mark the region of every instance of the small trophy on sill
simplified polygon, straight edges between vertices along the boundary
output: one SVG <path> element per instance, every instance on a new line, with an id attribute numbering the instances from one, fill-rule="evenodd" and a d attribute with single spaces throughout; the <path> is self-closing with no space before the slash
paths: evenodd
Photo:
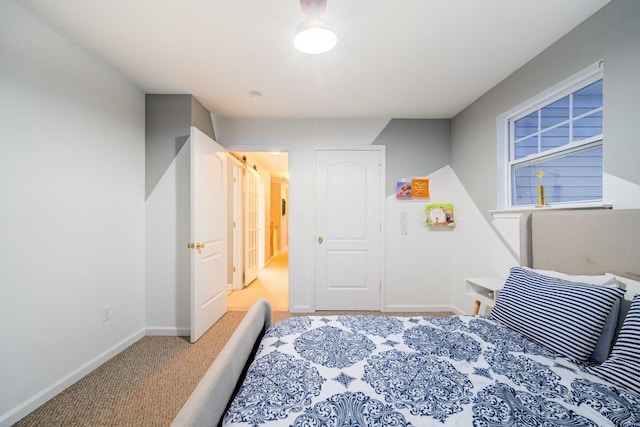
<path id="1" fill-rule="evenodd" d="M 537 208 L 542 207 L 546 205 L 545 195 L 543 183 L 544 169 L 540 169 L 537 173 L 533 174 L 539 178 L 539 183 L 537 187 L 537 194 L 538 202 L 536 206 Z"/>

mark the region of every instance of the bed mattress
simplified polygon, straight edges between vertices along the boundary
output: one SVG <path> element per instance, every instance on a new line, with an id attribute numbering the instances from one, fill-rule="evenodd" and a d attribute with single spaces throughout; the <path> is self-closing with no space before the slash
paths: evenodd
<path id="1" fill-rule="evenodd" d="M 585 426 L 640 425 L 640 396 L 631 391 L 619 388 L 587 372 L 584 366 L 560 357 L 486 316 L 422 317 L 356 316 L 294 317 L 275 323 L 266 333 L 243 383 L 224 416 L 224 426 L 439 426 L 443 425 L 478 426 Z"/>

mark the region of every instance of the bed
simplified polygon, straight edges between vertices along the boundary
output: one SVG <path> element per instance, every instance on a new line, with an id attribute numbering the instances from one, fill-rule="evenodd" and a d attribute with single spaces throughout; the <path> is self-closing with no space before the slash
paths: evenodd
<path id="1" fill-rule="evenodd" d="M 272 325 L 269 302 L 260 299 L 249 311 L 230 340 L 175 419 L 172 425 L 277 426 L 421 426 L 458 425 L 462 426 L 543 425 L 583 426 L 640 425 L 640 295 L 640 236 L 640 210 L 597 210 L 589 211 L 545 211 L 521 216 L 521 265 L 511 269 L 490 316 L 423 317 L 367 316 L 295 316 Z"/>

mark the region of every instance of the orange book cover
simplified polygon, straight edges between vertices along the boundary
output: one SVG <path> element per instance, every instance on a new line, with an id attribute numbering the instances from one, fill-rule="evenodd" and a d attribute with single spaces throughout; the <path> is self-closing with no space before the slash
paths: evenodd
<path id="1" fill-rule="evenodd" d="M 415 199 L 429 199 L 429 179 L 425 177 L 413 177 L 411 181 L 412 197 Z"/>

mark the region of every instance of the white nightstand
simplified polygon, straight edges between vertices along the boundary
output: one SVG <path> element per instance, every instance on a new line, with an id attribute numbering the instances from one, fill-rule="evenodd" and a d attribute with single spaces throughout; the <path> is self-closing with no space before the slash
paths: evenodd
<path id="1" fill-rule="evenodd" d="M 500 289 L 504 286 L 505 279 L 494 277 L 479 277 L 477 278 L 469 278 L 465 279 L 466 295 L 473 297 L 475 300 L 473 315 L 477 315 L 479 312 L 481 303 L 484 303 L 489 306 L 493 307 Z"/>

